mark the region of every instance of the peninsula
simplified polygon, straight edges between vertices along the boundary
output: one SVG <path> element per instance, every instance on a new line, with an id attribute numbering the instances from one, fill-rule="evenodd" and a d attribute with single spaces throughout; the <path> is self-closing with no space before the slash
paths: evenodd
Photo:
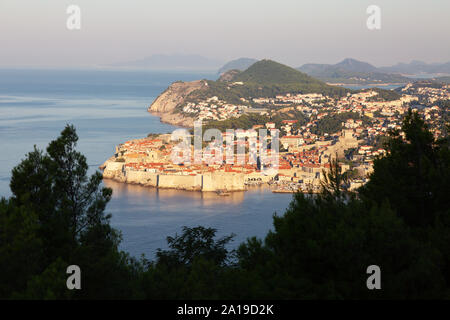
<path id="1" fill-rule="evenodd" d="M 191 129 L 195 121 L 201 120 L 204 129 L 214 128 L 224 133 L 228 129 L 241 129 L 246 138 L 240 140 L 233 136 L 232 142 L 235 147 L 242 145 L 247 151 L 244 164 L 238 162 L 235 158 L 230 162 L 224 157 L 219 163 L 211 164 L 206 161 L 197 164 L 192 157 L 184 164 L 174 163 L 171 156 L 178 142 L 171 140 L 171 135 L 151 135 L 146 138 L 128 141 L 117 146 L 114 155 L 102 165 L 104 177 L 122 182 L 139 184 L 145 186 L 200 191 L 241 191 L 252 185 L 269 185 L 275 192 L 318 191 L 324 174 L 329 169 L 332 159 L 337 156 L 342 170 L 349 178 L 348 189 L 353 190 L 366 183 L 372 170 L 373 160 L 385 154 L 384 143 L 390 130 L 400 129 L 403 115 L 411 108 L 419 112 L 437 137 L 446 135 L 450 116 L 449 84 L 430 80 L 411 83 L 395 90 L 386 90 L 375 88 L 356 91 L 329 85 L 294 69 L 270 60 L 263 60 L 255 63 L 244 71 L 234 70 L 227 71 L 218 81 L 203 80 L 173 83 L 153 102 L 148 111 L 161 117 L 161 121 Z M 253 135 L 260 129 L 279 132 L 279 166 L 273 173 L 262 170 L 260 163 L 249 163 L 249 149 L 253 146 L 260 151 L 262 144 L 272 144 L 271 135 L 264 137 Z M 212 155 L 206 152 L 202 155 L 205 161 Z M 217 145 L 217 140 L 206 145 Z M 194 146 L 190 146 L 192 155 Z M 187 137 L 192 140 L 192 134 Z"/>

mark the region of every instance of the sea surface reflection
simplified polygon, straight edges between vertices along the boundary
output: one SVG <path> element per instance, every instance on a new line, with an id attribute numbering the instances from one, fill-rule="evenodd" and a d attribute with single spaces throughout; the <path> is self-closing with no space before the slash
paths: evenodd
<path id="1" fill-rule="evenodd" d="M 153 258 L 157 248 L 167 248 L 166 237 L 181 232 L 182 226 L 196 226 L 201 225 L 218 229 L 218 236 L 227 235 L 233 233 L 237 236 L 231 247 L 235 247 L 240 243 L 252 236 L 263 238 L 271 228 L 273 214 L 283 215 L 292 198 L 292 194 L 275 194 L 265 187 L 253 187 L 244 192 L 234 192 L 227 196 L 221 196 L 213 192 L 199 192 L 168 189 L 159 189 L 121 183 L 105 179 L 104 185 L 113 189 L 113 197 L 107 211 L 112 214 L 112 225 L 121 230 L 126 241 L 121 247 L 136 257 L 144 253 L 148 258 Z"/>

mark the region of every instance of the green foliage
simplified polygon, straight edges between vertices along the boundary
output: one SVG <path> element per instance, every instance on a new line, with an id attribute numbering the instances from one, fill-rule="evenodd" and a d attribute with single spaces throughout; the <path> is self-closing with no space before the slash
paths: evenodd
<path id="1" fill-rule="evenodd" d="M 232 80 L 237 81 L 241 81 L 250 84 L 262 86 L 276 86 L 280 92 L 289 93 L 297 92 L 304 93 L 321 93 L 333 96 L 341 96 L 351 91 L 340 87 L 330 86 L 321 81 L 307 75 L 292 68 L 270 60 L 263 60 L 255 63 L 246 70 L 238 75 Z"/>
<path id="2" fill-rule="evenodd" d="M 341 167 L 339 164 L 337 154 L 335 158 L 331 160 L 330 167 L 330 171 L 323 170 L 323 179 L 321 182 L 322 191 L 324 196 L 341 198 L 344 194 L 344 192 L 348 186 L 348 177 L 346 173 L 342 173 Z"/>
<path id="3" fill-rule="evenodd" d="M 215 128 L 224 133 L 227 129 L 241 129 L 245 130 L 250 129 L 255 125 L 263 123 L 269 122 L 271 118 L 267 116 L 262 116 L 258 114 L 245 114 L 237 118 L 229 119 L 223 121 L 219 121 L 215 120 L 209 121 L 202 127 L 204 131 L 211 128 Z"/>
<path id="4" fill-rule="evenodd" d="M 74 292 L 67 290 L 65 278 L 60 275 L 64 275 L 68 264 L 59 258 L 48 266 L 45 269 L 42 273 L 34 275 L 31 278 L 28 282 L 25 291 L 21 292 L 15 292 L 12 296 L 13 299 L 40 300 L 70 299 L 74 298 Z"/>
<path id="5" fill-rule="evenodd" d="M 183 227 L 183 234 L 167 238 L 170 250 L 158 250 L 156 261 L 148 264 L 148 268 L 143 275 L 143 289 L 146 297 L 151 298 L 178 299 L 182 298 L 203 299 L 217 299 L 231 293 L 225 289 L 229 286 L 240 288 L 240 284 L 235 282 L 241 277 L 234 279 L 234 275 L 241 272 L 229 266 L 234 253 L 225 248 L 235 235 L 226 236 L 215 240 L 216 230 L 212 228 L 205 228 L 200 226 L 191 228 Z M 233 293 L 230 297 L 235 297 Z"/>
<path id="6" fill-rule="evenodd" d="M 295 129 L 307 122 L 306 118 L 302 112 L 295 110 L 287 113 L 277 113 L 270 115 L 263 115 L 252 113 L 244 114 L 237 118 L 228 119 L 223 121 L 213 120 L 208 121 L 207 123 L 203 125 L 203 130 L 205 131 L 208 129 L 213 128 L 217 129 L 222 132 L 226 132 L 227 129 L 241 129 L 245 130 L 252 129 L 253 126 L 268 123 L 266 122 L 271 122 L 275 123 L 276 127 L 280 129 L 283 120 L 299 120 L 293 127 Z"/>
<path id="7" fill-rule="evenodd" d="M 233 85 L 227 82 L 221 81 L 207 81 L 208 87 L 194 91 L 187 96 L 183 103 L 176 108 L 179 113 L 185 105 L 190 102 L 194 103 L 205 100 L 216 95 L 221 100 L 231 103 L 245 105 L 249 104 L 252 102 L 243 102 L 241 98 L 245 99 L 249 101 L 253 98 L 258 97 L 274 97 L 277 95 L 291 93 L 320 93 L 331 96 L 342 96 L 352 91 L 345 88 L 335 86 L 331 86 L 294 69 L 276 62 L 268 60 L 263 60 L 255 63 L 246 70 L 233 76 L 232 82 L 244 82 L 244 85 Z"/>
<path id="8" fill-rule="evenodd" d="M 389 142 L 389 136 L 383 135 L 379 135 L 375 136 L 372 143 L 369 144 L 372 145 L 374 146 L 374 149 L 385 148 Z"/>
<path id="9" fill-rule="evenodd" d="M 38 219 L 35 213 L 25 206 L 20 207 L 16 206 L 9 200 L 2 199 L 0 203 L 0 298 L 6 298 L 13 292 L 20 291 L 26 288 L 28 278 L 24 275 L 34 274 L 40 272 L 42 263 L 38 260 L 42 258 L 43 250 L 43 241 L 39 237 L 38 232 L 39 230 Z"/>
<path id="10" fill-rule="evenodd" d="M 183 104 L 178 107 L 178 110 L 181 111 L 184 105 L 190 102 L 198 102 L 206 100 L 216 95 L 220 100 L 225 101 L 229 103 L 240 104 L 246 104 L 239 99 L 245 96 L 245 93 L 240 92 L 239 88 L 234 87 L 230 87 L 227 83 L 216 81 L 205 80 L 208 84 L 207 88 L 198 89 L 190 93 L 185 99 Z"/>
<path id="11" fill-rule="evenodd" d="M 321 135 L 325 133 L 332 134 L 342 130 L 343 126 L 342 123 L 347 121 L 349 119 L 359 120 L 363 120 L 363 124 L 369 123 L 370 119 L 366 117 L 360 117 L 359 113 L 351 112 L 344 112 L 346 113 L 332 114 L 328 114 L 322 118 L 318 120 L 316 126 L 311 131 L 316 134 Z"/>
<path id="12" fill-rule="evenodd" d="M 438 258 L 418 242 L 414 240 L 402 222 L 387 205 L 369 207 L 364 203 L 355 199 L 345 201 L 335 201 L 327 197 L 310 197 L 297 193 L 287 212 L 281 217 L 274 216 L 274 231 L 269 233 L 263 245 L 255 246 L 255 241 L 240 246 L 239 253 L 244 266 L 253 266 L 253 270 L 270 290 L 270 298 L 313 299 L 413 298 L 422 297 L 434 297 L 442 288 L 442 278 L 436 267 Z M 366 268 L 373 264 L 380 265 L 383 271 L 383 289 L 379 291 L 368 291 L 366 285 Z M 268 293 L 262 292 L 261 297 Z"/>
<path id="13" fill-rule="evenodd" d="M 205 228 L 201 226 L 193 228 L 183 227 L 183 231 L 182 235 L 175 235 L 175 237 L 167 236 L 167 240 L 170 250 L 164 250 L 159 249 L 157 253 L 158 264 L 163 264 L 169 266 L 183 265 L 190 266 L 192 265 L 195 259 L 201 258 L 212 262 L 216 265 L 221 266 L 226 265 L 228 257 L 228 251 L 225 247 L 232 239 L 234 235 L 227 236 L 217 240 L 214 240 L 215 235 L 217 230 L 212 228 Z"/>
<path id="14" fill-rule="evenodd" d="M 443 141 L 435 141 L 432 134 L 418 114 L 410 110 L 403 122 L 402 130 L 406 136 L 403 138 L 400 131 L 391 131 L 391 138 L 388 143 L 389 156 L 374 160 L 374 171 L 369 182 L 359 191 L 362 195 L 375 201 L 379 199 L 387 199 L 400 216 L 411 226 L 431 226 L 435 224 L 438 216 L 447 212 L 450 207 L 448 195 L 450 191 L 448 182 L 450 178 L 450 155 L 448 145 L 448 138 Z"/>
<path id="15" fill-rule="evenodd" d="M 125 274 L 132 272 L 132 267 L 118 250 L 121 235 L 109 226 L 110 215 L 103 213 L 113 190 L 101 187 L 102 175 L 98 172 L 89 177 L 87 175 L 88 167 L 85 156 L 75 150 L 78 139 L 74 126 L 66 126 L 59 137 L 50 143 L 45 154 L 36 148 L 13 170 L 10 186 L 13 196 L 9 201 L 3 200 L 0 205 L 0 229 L 6 229 L 0 235 L 0 269 L 7 271 L 0 279 L 1 285 L 0 294 L 1 298 L 16 297 L 40 299 L 68 298 L 65 282 L 66 277 L 65 268 L 72 264 L 79 265 L 88 281 L 83 290 L 69 295 L 79 298 L 115 298 L 127 295 Z M 115 277 L 118 283 L 114 286 Z"/>
<path id="16" fill-rule="evenodd" d="M 35 148 L 22 163 L 13 169 L 10 186 L 13 194 L 13 200 L 17 206 L 28 205 L 37 215 L 42 226 L 40 233 L 45 242 L 46 254 L 50 262 L 59 257 L 69 258 L 68 254 L 77 244 L 84 232 L 88 232 L 91 227 L 109 222 L 109 216 L 104 214 L 104 209 L 112 194 L 111 188 L 100 188 L 102 175 L 97 172 L 88 178 L 87 175 L 88 167 L 86 159 L 83 155 L 75 150 L 78 138 L 74 126 L 66 126 L 60 137 L 50 143 L 45 154 Z"/>
<path id="17" fill-rule="evenodd" d="M 269 60 L 263 60 L 255 63 L 246 70 L 237 76 L 239 77 L 234 80 L 238 81 L 262 84 L 297 83 L 308 83 L 313 82 L 322 83 L 316 80 L 309 76 L 285 65 Z"/>

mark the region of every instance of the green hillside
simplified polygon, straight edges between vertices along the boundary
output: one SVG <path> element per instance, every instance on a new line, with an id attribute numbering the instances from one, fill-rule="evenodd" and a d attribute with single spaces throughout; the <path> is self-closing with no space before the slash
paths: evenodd
<path id="1" fill-rule="evenodd" d="M 239 75 L 233 80 L 238 81 L 262 84 L 264 85 L 273 84 L 307 83 L 305 84 L 316 83 L 322 83 L 322 82 L 292 68 L 274 61 L 268 60 L 262 60 L 255 63 Z"/>
<path id="2" fill-rule="evenodd" d="M 184 105 L 190 102 L 195 102 L 203 101 L 211 97 L 216 96 L 220 99 L 229 103 L 244 104 L 251 104 L 252 98 L 261 97 L 274 97 L 277 95 L 291 93 L 320 93 L 330 96 L 342 96 L 352 91 L 343 87 L 331 86 L 319 80 L 313 78 L 299 71 L 285 65 L 269 60 L 263 60 L 255 63 L 246 70 L 242 72 L 236 72 L 233 74 L 227 74 L 228 78 L 215 81 L 207 80 L 208 86 L 199 90 L 193 91 L 189 96 L 184 99 L 184 103 L 178 106 L 178 112 L 182 109 Z M 243 82 L 239 85 L 235 82 Z"/>
<path id="3" fill-rule="evenodd" d="M 245 86 L 253 89 L 256 87 L 261 89 L 265 92 L 264 87 L 274 89 L 272 90 L 266 90 L 276 94 L 289 93 L 320 93 L 334 96 L 346 94 L 349 90 L 344 88 L 327 85 L 327 84 L 295 69 L 279 63 L 269 60 L 262 60 L 255 63 L 243 72 L 239 74 L 232 80 L 238 82 L 244 82 Z"/>

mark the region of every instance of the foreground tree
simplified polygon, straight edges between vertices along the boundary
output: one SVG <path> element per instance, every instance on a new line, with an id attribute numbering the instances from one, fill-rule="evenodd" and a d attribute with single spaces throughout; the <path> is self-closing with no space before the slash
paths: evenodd
<path id="1" fill-rule="evenodd" d="M 387 144 L 388 155 L 374 161 L 374 171 L 370 176 L 369 182 L 358 191 L 366 199 L 376 202 L 388 200 L 392 207 L 407 224 L 413 227 L 435 226 L 439 219 L 444 215 L 448 216 L 450 205 L 450 157 L 448 137 L 436 141 L 427 126 L 418 114 L 409 110 L 403 122 L 402 130 L 391 131 L 391 138 Z"/>
<path id="2" fill-rule="evenodd" d="M 18 166 L 13 169 L 10 186 L 13 194 L 13 200 L 17 206 L 27 205 L 38 215 L 38 219 L 42 226 L 41 231 L 41 237 L 46 241 L 45 245 L 48 260 L 52 260 L 59 256 L 68 259 L 83 235 L 100 226 L 108 223 L 110 216 L 104 213 L 106 205 L 111 198 L 112 190 L 100 187 L 102 176 L 97 172 L 90 177 L 87 176 L 88 168 L 86 158 L 76 150 L 78 138 L 74 126 L 66 126 L 59 138 L 49 144 L 46 154 L 35 148 Z"/>
<path id="3" fill-rule="evenodd" d="M 330 169 L 327 171 L 323 170 L 322 174 L 323 178 L 321 182 L 322 195 L 330 198 L 339 199 L 349 195 L 345 192 L 348 186 L 348 175 L 346 172 L 342 173 L 341 167 L 338 160 L 338 155 L 336 154 L 335 158 L 330 160 Z"/>
<path id="4" fill-rule="evenodd" d="M 239 262 L 241 267 L 258 275 L 262 288 L 257 297 L 294 298 L 440 298 L 448 297 L 450 263 L 449 164 L 448 139 L 436 141 L 419 116 L 410 111 L 405 118 L 401 132 L 394 132 L 387 146 L 388 155 L 375 161 L 374 170 L 369 183 L 361 189 L 361 197 L 344 196 L 343 187 L 345 179 L 334 161 L 322 184 L 323 192 L 316 196 L 296 194 L 289 208 L 282 217 L 274 216 L 274 230 L 269 233 L 263 242 L 252 238 L 239 247 Z M 383 280 L 382 290 L 369 291 L 366 286 L 366 268 L 372 264 L 380 266 Z"/>
<path id="5" fill-rule="evenodd" d="M 182 235 L 176 235 L 173 237 L 167 237 L 167 242 L 170 249 L 168 250 L 164 250 L 158 249 L 156 256 L 158 264 L 164 264 L 170 267 L 179 265 L 190 266 L 192 265 L 195 259 L 202 258 L 210 261 L 219 266 L 228 265 L 230 252 L 225 248 L 232 240 L 234 236 L 233 234 L 216 240 L 215 237 L 217 229 L 211 228 L 207 228 L 200 226 L 191 228 L 184 226 Z"/>
<path id="6" fill-rule="evenodd" d="M 194 228 L 184 227 L 182 234 L 167 237 L 169 249 L 165 250 L 158 249 L 155 262 L 149 263 L 142 282 L 146 297 L 153 299 L 214 299 L 222 298 L 229 294 L 234 297 L 227 288 L 227 286 L 234 286 L 237 279 L 233 279 L 230 274 L 235 270 L 232 266 L 233 252 L 226 248 L 232 240 L 234 235 L 226 236 L 216 239 L 216 229 L 199 226 Z"/>
<path id="7" fill-rule="evenodd" d="M 25 288 L 30 275 L 39 273 L 42 269 L 43 246 L 42 239 L 39 238 L 38 232 L 39 226 L 37 216 L 27 206 L 17 207 L 10 201 L 3 199 L 0 202 L 0 299 L 11 297 L 11 294 L 16 291 Z"/>
<path id="8" fill-rule="evenodd" d="M 374 171 L 370 177 L 370 181 L 359 190 L 363 200 L 375 202 L 388 201 L 391 206 L 407 225 L 411 227 L 416 237 L 423 242 L 428 242 L 442 255 L 442 272 L 446 278 L 447 287 L 450 283 L 450 159 L 449 136 L 436 140 L 424 122 L 417 113 L 410 110 L 403 121 L 402 131 L 393 131 L 387 144 L 388 156 L 374 160 Z"/>
<path id="9" fill-rule="evenodd" d="M 16 283 L 19 276 L 21 280 L 20 285 L 11 285 L 19 297 L 30 298 L 44 298 L 67 297 L 65 283 L 67 266 L 74 264 L 80 266 L 85 282 L 82 291 L 71 294 L 81 297 L 107 297 L 112 298 L 130 294 L 127 290 L 127 277 L 134 262 L 127 255 L 119 251 L 120 234 L 109 225 L 110 215 L 105 214 L 104 210 L 111 197 L 112 189 L 101 187 L 102 175 L 97 172 L 89 177 L 87 159 L 76 150 L 78 138 L 74 127 L 67 125 L 59 137 L 50 143 L 45 153 L 35 148 L 13 171 L 10 185 L 13 196 L 9 202 L 2 201 L 2 228 L 8 228 L 9 234 L 0 244 L 0 252 L 6 248 L 11 248 L 11 244 L 17 244 L 9 255 L 17 257 L 24 255 L 18 251 L 24 241 L 31 241 L 28 250 L 39 245 L 40 250 L 29 257 L 34 257 L 35 261 L 29 265 L 34 267 L 23 274 L 10 278 L 10 282 Z M 20 223 L 33 232 L 28 234 L 34 239 L 24 239 L 20 237 L 23 232 L 11 236 L 11 227 L 15 222 L 20 229 Z M 56 273 L 60 277 L 51 281 Z"/>

